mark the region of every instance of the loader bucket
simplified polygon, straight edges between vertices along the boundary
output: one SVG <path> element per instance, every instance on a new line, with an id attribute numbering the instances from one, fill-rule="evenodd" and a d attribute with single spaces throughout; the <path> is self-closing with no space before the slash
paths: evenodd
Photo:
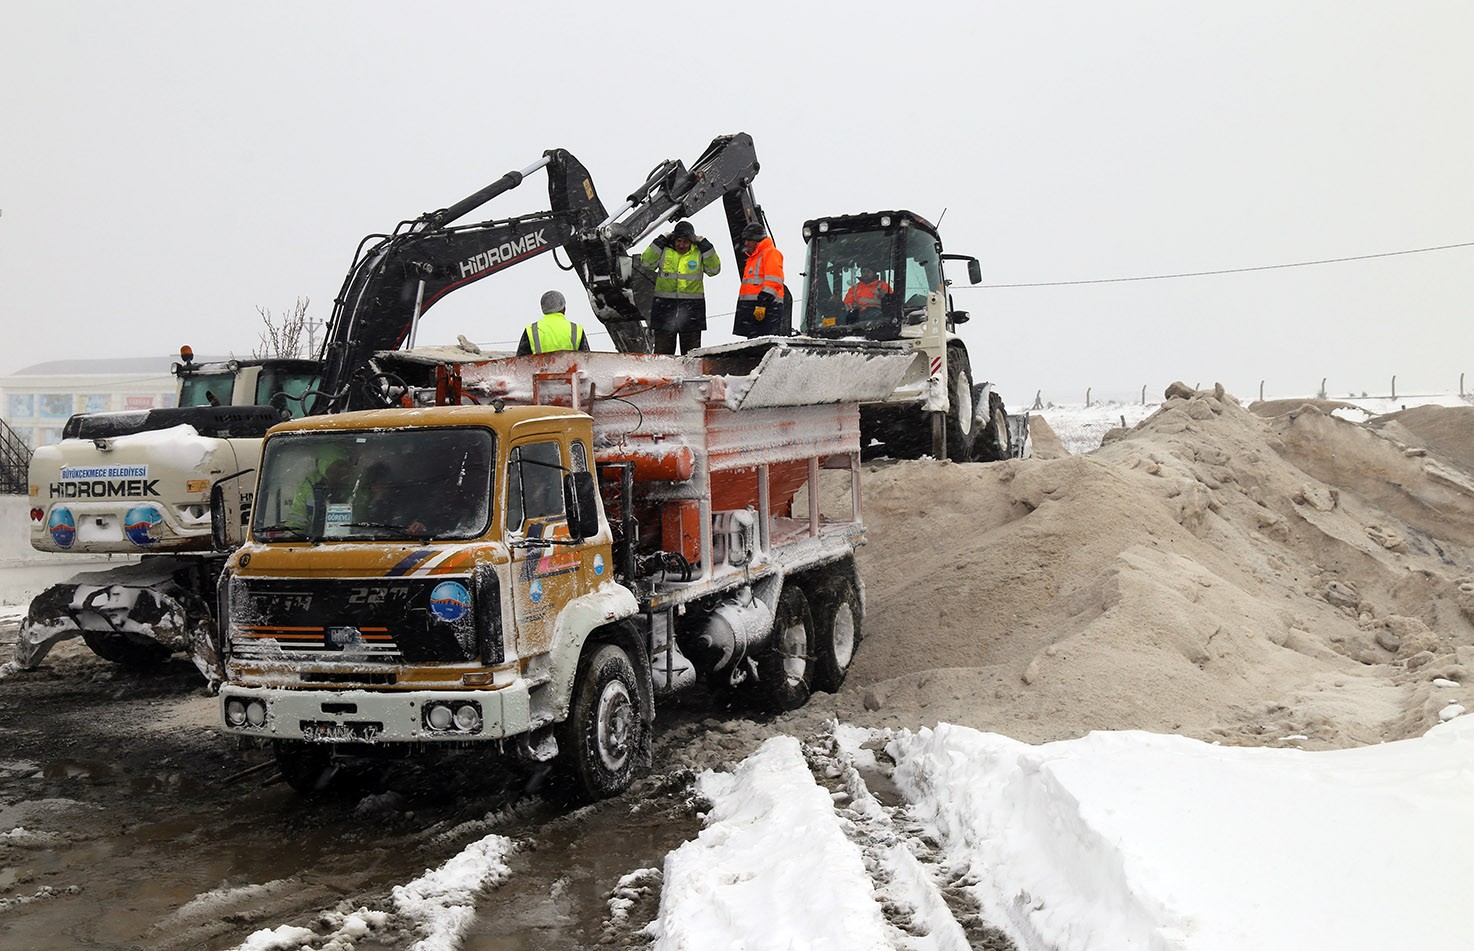
<path id="1" fill-rule="evenodd" d="M 916 357 L 910 349 L 868 342 L 810 340 L 774 340 L 753 371 L 743 377 L 729 377 L 726 405 L 733 410 L 821 404 L 878 402 L 889 398 Z"/>

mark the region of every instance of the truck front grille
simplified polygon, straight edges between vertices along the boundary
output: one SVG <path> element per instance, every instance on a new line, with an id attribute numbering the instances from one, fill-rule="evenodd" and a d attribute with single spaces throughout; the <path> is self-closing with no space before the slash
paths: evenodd
<path id="1" fill-rule="evenodd" d="M 437 577 L 378 579 L 237 579 L 231 593 L 229 643 L 232 660 L 251 662 L 298 662 L 355 664 L 442 662 L 455 663 L 477 660 L 480 655 L 472 581 L 468 578 Z"/>

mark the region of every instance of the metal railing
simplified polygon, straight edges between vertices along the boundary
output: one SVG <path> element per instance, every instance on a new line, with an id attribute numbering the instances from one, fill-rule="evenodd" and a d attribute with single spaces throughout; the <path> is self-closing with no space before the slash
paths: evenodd
<path id="1" fill-rule="evenodd" d="M 0 494 L 28 495 L 28 469 L 31 457 L 31 449 L 8 424 L 0 419 Z"/>

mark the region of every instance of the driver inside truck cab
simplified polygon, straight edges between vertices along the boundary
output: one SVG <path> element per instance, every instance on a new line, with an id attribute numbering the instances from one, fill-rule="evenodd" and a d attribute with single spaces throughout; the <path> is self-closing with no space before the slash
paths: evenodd
<path id="1" fill-rule="evenodd" d="M 322 534 L 329 504 L 346 503 L 352 486 L 353 465 L 342 447 L 332 446 L 317 457 L 315 469 L 299 486 L 292 499 L 284 522 L 287 527 L 304 536 Z"/>

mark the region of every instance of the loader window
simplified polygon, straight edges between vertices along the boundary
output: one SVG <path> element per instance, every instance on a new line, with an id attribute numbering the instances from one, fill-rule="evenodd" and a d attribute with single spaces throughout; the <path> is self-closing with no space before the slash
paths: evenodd
<path id="1" fill-rule="evenodd" d="M 214 373 L 193 373 L 181 377 L 178 403 L 180 407 L 217 405 L 231 405 L 233 398 L 234 376 L 229 371 Z M 215 404 L 211 402 L 210 396 L 215 398 Z"/>
<path id="2" fill-rule="evenodd" d="M 508 470 L 507 527 L 509 531 L 526 532 L 533 524 L 563 518 L 565 510 L 562 489 L 563 470 L 559 445 L 556 441 L 550 440 L 522 445 L 512 450 Z"/>
<path id="3" fill-rule="evenodd" d="M 894 233 L 877 230 L 839 234 L 817 234 L 811 240 L 802 326 L 803 333 L 827 337 L 860 336 L 873 339 L 892 339 L 900 334 L 896 293 L 900 291 L 893 258 Z M 858 288 L 866 268 L 873 269 L 880 285 L 868 281 L 866 287 Z M 878 306 L 857 306 L 861 303 L 873 305 L 878 300 Z"/>
<path id="4" fill-rule="evenodd" d="M 905 250 L 905 277 L 902 288 L 897 288 L 904 296 L 904 306 L 907 311 L 926 306 L 926 295 L 931 291 L 943 291 L 941 262 L 936 240 L 930 234 L 913 228 L 907 234 Z"/>
<path id="5" fill-rule="evenodd" d="M 271 406 L 284 410 L 293 418 L 299 418 L 305 414 L 304 393 L 317 387 L 319 376 L 315 373 L 291 371 L 266 366 L 262 368 L 258 380 L 255 398 L 257 404 Z"/>

